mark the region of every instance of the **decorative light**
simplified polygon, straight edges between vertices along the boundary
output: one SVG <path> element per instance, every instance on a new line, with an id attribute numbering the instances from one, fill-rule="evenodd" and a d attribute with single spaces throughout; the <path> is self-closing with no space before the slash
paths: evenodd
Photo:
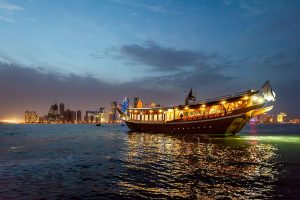
<path id="1" fill-rule="evenodd" d="M 257 101 L 260 103 L 264 103 L 264 99 L 260 97 L 260 99 L 259 97 Z"/>
<path id="2" fill-rule="evenodd" d="M 224 101 L 221 101 L 221 104 L 225 104 L 226 103 L 225 99 Z"/>
<path id="3" fill-rule="evenodd" d="M 205 105 L 204 103 L 201 107 L 203 108 L 207 106 Z"/>
<path id="4" fill-rule="evenodd" d="M 248 100 L 249 98 L 250 97 L 247 96 L 243 97 L 243 100 Z"/>
<path id="5" fill-rule="evenodd" d="M 188 105 L 187 107 L 186 105 L 184 109 L 186 110 L 189 109 Z"/>

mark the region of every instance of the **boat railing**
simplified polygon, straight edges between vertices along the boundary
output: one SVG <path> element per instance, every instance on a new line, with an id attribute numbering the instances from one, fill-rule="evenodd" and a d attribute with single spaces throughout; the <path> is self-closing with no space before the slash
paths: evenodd
<path id="1" fill-rule="evenodd" d="M 251 90 L 247 90 L 249 91 L 239 92 L 241 93 L 236 93 L 228 95 L 221 96 L 213 98 L 207 99 L 203 99 L 199 101 L 198 102 L 198 103 L 209 102 L 219 101 L 227 99 L 234 98 L 247 95 L 252 95 L 257 93 L 260 91 Z"/>
<path id="2" fill-rule="evenodd" d="M 149 123 L 147 122 L 151 123 L 155 123 L 153 122 L 158 123 L 164 123 L 164 121 L 159 121 L 151 120 L 147 121 L 149 120 L 138 120 L 130 119 L 130 121 L 134 122 L 138 122 Z"/>

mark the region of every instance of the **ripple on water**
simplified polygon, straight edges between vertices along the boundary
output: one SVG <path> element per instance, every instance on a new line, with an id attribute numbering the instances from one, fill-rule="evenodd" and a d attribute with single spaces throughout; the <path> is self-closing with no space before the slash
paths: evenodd
<path id="1" fill-rule="evenodd" d="M 21 132 L 26 132 L 25 136 L 19 137 L 20 134 L 9 136 L 3 135 L 0 154 L 0 197 L 10 199 L 130 199 L 227 199 L 258 199 L 275 198 L 276 185 L 281 174 L 286 168 L 280 163 L 279 148 L 278 144 L 273 142 L 278 140 L 267 137 L 238 136 L 234 137 L 203 137 L 195 135 L 187 136 L 174 136 L 161 134 L 133 133 L 127 133 L 125 128 L 116 126 L 99 129 L 89 125 L 51 126 L 39 126 L 40 135 L 31 125 Z"/>

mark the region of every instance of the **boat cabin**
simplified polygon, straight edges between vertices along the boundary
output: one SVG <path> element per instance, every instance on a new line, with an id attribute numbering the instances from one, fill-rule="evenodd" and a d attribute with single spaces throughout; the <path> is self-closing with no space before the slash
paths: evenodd
<path id="1" fill-rule="evenodd" d="M 141 108 L 132 108 L 128 109 L 128 116 L 130 121 L 156 123 L 160 122 L 163 123 L 167 123 L 172 121 L 193 120 L 197 120 L 213 118 L 221 117 L 234 114 L 236 111 L 243 110 L 247 108 L 256 104 L 262 104 L 264 103 L 263 99 L 255 95 L 257 91 L 250 90 L 250 91 L 245 92 L 234 95 L 227 96 L 201 101 L 195 104 L 185 105 L 181 105 L 170 107 Z"/>

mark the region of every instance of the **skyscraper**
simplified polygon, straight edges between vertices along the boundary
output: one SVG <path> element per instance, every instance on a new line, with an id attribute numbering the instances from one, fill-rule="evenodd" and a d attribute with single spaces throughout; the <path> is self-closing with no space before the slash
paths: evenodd
<path id="1" fill-rule="evenodd" d="M 137 103 L 136 109 L 137 108 L 143 108 L 143 103 L 140 98 Z"/>
<path id="2" fill-rule="evenodd" d="M 137 108 L 138 102 L 140 99 L 139 97 L 134 97 L 134 108 Z"/>
<path id="3" fill-rule="evenodd" d="M 99 117 L 100 123 L 106 122 L 105 121 L 105 107 L 100 107 L 99 110 Z"/>
<path id="4" fill-rule="evenodd" d="M 65 112 L 64 107 L 64 103 L 60 103 L 59 108 L 59 113 L 62 117 L 64 114 L 64 110 Z"/>
<path id="5" fill-rule="evenodd" d="M 117 118 L 117 111 L 116 113 L 117 102 L 111 102 L 111 110 L 109 114 L 109 122 L 114 123 L 116 122 Z"/>
<path id="6" fill-rule="evenodd" d="M 58 121 L 59 119 L 58 106 L 55 102 L 55 104 L 51 105 L 48 113 L 48 120 L 51 121 Z"/>
<path id="7" fill-rule="evenodd" d="M 122 103 L 121 109 L 123 113 L 127 114 L 127 110 L 129 107 L 129 99 L 125 97 L 125 98 Z"/>
<path id="8" fill-rule="evenodd" d="M 76 111 L 71 111 L 71 123 L 74 123 L 76 120 Z"/>
<path id="9" fill-rule="evenodd" d="M 286 123 L 287 121 L 287 117 L 286 113 L 281 112 L 281 113 L 277 115 L 277 123 Z"/>
<path id="10" fill-rule="evenodd" d="M 64 122 L 65 121 L 64 116 L 64 111 L 65 113 L 64 107 L 64 103 L 60 103 L 59 108 L 59 117 L 61 122 Z"/>
<path id="11" fill-rule="evenodd" d="M 25 123 L 35 123 L 39 122 L 39 118 L 35 111 L 25 111 Z"/>
<path id="12" fill-rule="evenodd" d="M 77 122 L 81 122 L 82 120 L 81 114 L 81 110 L 77 110 L 77 119 L 76 117 Z"/>
<path id="13" fill-rule="evenodd" d="M 70 123 L 71 121 L 71 112 L 68 108 L 64 113 L 64 116 L 65 122 Z"/>

